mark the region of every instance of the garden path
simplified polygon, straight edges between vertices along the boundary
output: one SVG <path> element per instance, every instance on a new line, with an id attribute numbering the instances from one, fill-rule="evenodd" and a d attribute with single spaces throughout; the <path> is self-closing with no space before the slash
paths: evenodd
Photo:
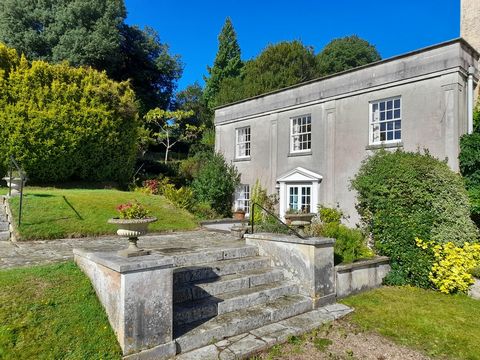
<path id="1" fill-rule="evenodd" d="M 0 269 L 46 264 L 55 262 L 73 260 L 73 248 L 80 248 L 97 251 L 106 251 L 119 250 L 127 246 L 127 239 L 114 236 L 106 236 L 102 237 L 76 238 L 70 239 L 48 240 L 18 242 L 0 241 Z M 237 240 L 230 235 L 203 230 L 184 232 L 177 232 L 161 234 L 154 234 L 141 237 L 138 243 L 139 247 L 153 250 L 166 255 L 170 255 L 202 251 L 207 249 L 236 247 L 244 245 L 244 240 Z"/>

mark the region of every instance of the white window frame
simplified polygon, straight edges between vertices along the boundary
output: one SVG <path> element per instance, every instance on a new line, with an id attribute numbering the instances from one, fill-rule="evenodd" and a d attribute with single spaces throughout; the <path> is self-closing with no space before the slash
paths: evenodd
<path id="1" fill-rule="evenodd" d="M 369 103 L 369 145 L 393 144 L 402 142 L 402 136 L 403 131 L 402 126 L 403 104 L 401 96 L 397 96 L 373 101 Z M 392 100 L 392 118 L 387 120 L 387 102 Z M 380 136 L 383 131 L 387 137 L 388 132 L 392 132 L 394 138 L 390 140 L 380 140 Z M 385 102 L 385 117 L 384 121 L 380 120 L 381 115 L 380 104 Z M 396 109 L 395 104 L 396 99 L 400 101 L 400 106 Z M 400 116 L 395 118 L 395 110 L 400 110 Z M 381 131 L 381 125 L 383 122 L 385 125 L 387 130 Z M 393 130 L 388 130 L 388 126 L 389 122 L 393 124 Z M 397 131 L 400 131 L 400 138 L 395 139 L 395 135 Z M 374 139 L 375 131 L 378 131 L 378 136 L 378 140 Z M 396 127 L 396 121 L 400 121 L 400 128 Z M 377 107 L 377 117 L 375 114 L 374 110 L 375 104 Z M 378 126 L 378 130 L 373 129 Z"/>
<path id="2" fill-rule="evenodd" d="M 290 118 L 290 153 L 302 153 L 311 152 L 312 146 L 312 124 L 311 115 L 309 114 L 307 115 L 298 116 Z M 306 136 L 310 135 L 310 139 L 309 141 L 310 145 L 308 148 L 295 150 L 294 147 L 295 137 L 299 137 L 307 135 Z M 310 125 L 310 131 L 304 132 L 294 133 L 294 122 L 297 121 L 303 121 L 304 119 L 308 120 Z"/>
<path id="3" fill-rule="evenodd" d="M 235 192 L 235 210 L 240 209 L 245 211 L 245 215 L 248 216 L 250 212 L 250 188 L 249 184 L 240 184 L 237 188 Z"/>
<path id="4" fill-rule="evenodd" d="M 244 126 L 246 127 L 236 128 L 235 131 L 235 158 L 238 159 L 249 159 L 251 156 L 251 127 L 249 126 Z M 248 140 L 245 140 L 239 141 L 239 136 L 240 136 L 242 132 L 245 132 L 241 135 L 246 136 L 248 135 Z M 245 145 L 244 152 L 244 154 L 241 154 L 241 145 Z"/>
<path id="5" fill-rule="evenodd" d="M 308 213 L 313 212 L 312 206 L 313 204 L 313 185 L 311 184 L 288 184 L 287 187 L 287 207 L 288 205 L 287 211 L 290 210 L 302 210 L 305 205 L 303 201 L 302 188 L 308 188 L 309 190 L 309 195 L 308 195 L 310 200 L 308 205 L 309 207 Z M 299 208 L 295 209 L 291 209 L 290 206 L 290 192 L 292 188 L 297 188 L 298 190 L 298 204 Z"/>

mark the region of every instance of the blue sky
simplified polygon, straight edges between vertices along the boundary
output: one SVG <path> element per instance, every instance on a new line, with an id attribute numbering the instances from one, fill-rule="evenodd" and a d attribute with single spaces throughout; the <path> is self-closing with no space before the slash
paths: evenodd
<path id="1" fill-rule="evenodd" d="M 217 50 L 217 37 L 226 17 L 230 15 L 237 34 L 243 59 L 252 58 L 262 51 L 268 44 L 286 40 L 300 39 L 304 44 L 313 46 L 316 52 L 320 51 L 329 41 L 335 38 L 356 34 L 375 45 L 383 58 L 389 57 L 458 37 L 460 24 L 460 0 L 339 0 L 333 1 L 315 0 L 242 1 L 234 0 L 212 1 L 198 1 L 126 0 L 128 14 L 127 23 L 143 26 L 148 25 L 157 30 L 162 41 L 170 45 L 171 53 L 180 54 L 185 67 L 184 73 L 178 84 L 179 91 L 195 81 L 203 82 L 203 77 L 206 73 L 206 66 L 212 64 Z"/>

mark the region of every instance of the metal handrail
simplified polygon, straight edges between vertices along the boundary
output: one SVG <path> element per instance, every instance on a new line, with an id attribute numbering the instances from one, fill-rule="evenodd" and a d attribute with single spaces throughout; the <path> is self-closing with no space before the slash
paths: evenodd
<path id="1" fill-rule="evenodd" d="M 287 228 L 288 231 L 290 231 L 299 238 L 301 239 L 305 239 L 306 238 L 301 235 L 294 229 L 285 223 L 278 217 L 276 215 L 259 204 L 252 201 L 251 206 L 251 212 L 250 217 L 251 227 L 251 231 L 252 235 L 254 232 L 255 212 L 255 206 L 259 207 L 264 211 L 275 218 L 280 224 Z"/>
<path id="2" fill-rule="evenodd" d="M 13 156 L 10 157 L 9 176 L 9 198 L 11 195 L 11 187 L 13 176 L 13 168 L 15 167 L 18 172 L 19 172 L 21 181 L 20 194 L 19 214 L 18 219 L 18 226 L 22 225 L 21 224 L 21 222 L 23 203 L 23 191 L 25 180 L 26 180 L 26 176 L 24 172 L 20 167 L 16 161 Z"/>

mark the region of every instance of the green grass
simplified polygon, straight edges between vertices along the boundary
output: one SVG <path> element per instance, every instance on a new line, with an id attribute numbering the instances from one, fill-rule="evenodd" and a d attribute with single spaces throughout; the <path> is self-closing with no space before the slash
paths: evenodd
<path id="1" fill-rule="evenodd" d="M 350 297 L 341 302 L 354 307 L 355 311 L 350 318 L 355 323 L 365 329 L 377 332 L 399 343 L 422 351 L 431 356 L 455 359 L 480 359 L 480 301 L 472 299 L 464 295 L 449 296 L 432 291 L 409 287 L 385 287 L 377 290 Z"/>
<path id="2" fill-rule="evenodd" d="M 67 189 L 45 188 L 38 188 L 26 187 L 23 206 L 22 224 L 19 229 L 20 236 L 22 240 L 63 238 L 111 234 L 115 233 L 116 227 L 107 223 L 107 219 L 118 216 L 116 205 L 130 201 L 137 200 L 148 208 L 153 216 L 157 217 L 158 221 L 150 225 L 149 229 L 153 232 L 180 230 L 190 230 L 197 227 L 197 223 L 193 215 L 170 204 L 165 198 L 136 192 L 128 192 L 112 190 Z M 11 203 L 14 218 L 18 213 L 19 198 L 12 198 Z"/>
<path id="3" fill-rule="evenodd" d="M 103 310 L 88 279 L 72 262 L 20 269 L 0 271 L 0 359 L 121 359 L 121 351 Z"/>

